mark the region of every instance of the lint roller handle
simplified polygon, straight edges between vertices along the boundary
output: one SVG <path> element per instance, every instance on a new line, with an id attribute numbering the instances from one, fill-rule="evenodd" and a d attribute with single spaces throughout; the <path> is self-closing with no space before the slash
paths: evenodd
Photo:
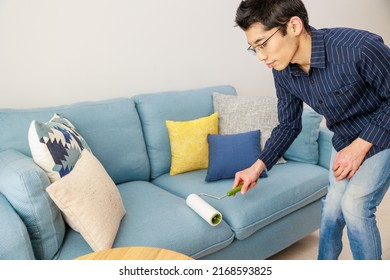
<path id="1" fill-rule="evenodd" d="M 238 186 L 234 188 L 227 192 L 227 196 L 231 196 L 235 194 L 240 191 L 241 191 L 242 185 L 244 184 L 240 183 L 242 184 L 236 185 Z M 257 181 L 258 180 L 254 181 L 257 182 Z"/>
<path id="2" fill-rule="evenodd" d="M 238 186 L 233 189 L 231 189 L 231 190 L 227 192 L 227 196 L 231 196 L 235 194 L 240 191 L 241 191 L 242 185 L 243 184 L 239 184 Z"/>

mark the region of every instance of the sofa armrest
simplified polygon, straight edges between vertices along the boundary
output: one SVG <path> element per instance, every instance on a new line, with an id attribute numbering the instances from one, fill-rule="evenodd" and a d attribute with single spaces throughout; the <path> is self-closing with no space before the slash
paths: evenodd
<path id="1" fill-rule="evenodd" d="M 63 240 L 65 232 L 65 225 L 60 211 L 51 199 L 45 189 L 50 185 L 49 179 L 44 171 L 36 165 L 32 158 L 25 155 L 16 150 L 11 150 L 0 151 L 0 191 L 23 222 L 26 227 L 31 243 L 35 258 L 38 259 L 52 259 L 59 250 Z"/>
<path id="2" fill-rule="evenodd" d="M 331 131 L 324 127 L 320 127 L 320 132 L 318 141 L 319 145 L 319 161 L 318 165 L 319 165 L 328 169 L 330 168 L 330 164 L 331 154 L 333 147 L 332 141 L 333 133 Z"/>
<path id="3" fill-rule="evenodd" d="M 35 259 L 31 243 L 27 229 L 25 225 L 6 198 L 0 192 L 0 260 L 12 260 Z"/>

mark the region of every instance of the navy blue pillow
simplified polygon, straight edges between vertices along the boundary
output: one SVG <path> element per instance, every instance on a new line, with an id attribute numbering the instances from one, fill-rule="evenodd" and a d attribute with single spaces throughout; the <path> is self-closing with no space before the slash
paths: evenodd
<path id="1" fill-rule="evenodd" d="M 205 181 L 209 182 L 223 179 L 234 178 L 236 172 L 240 171 L 249 167 L 260 157 L 260 130 L 243 133 L 227 135 L 221 135 L 209 134 L 207 139 L 209 144 L 209 158 L 207 174 L 205 180 Z M 260 177 L 268 177 L 264 170 Z"/>

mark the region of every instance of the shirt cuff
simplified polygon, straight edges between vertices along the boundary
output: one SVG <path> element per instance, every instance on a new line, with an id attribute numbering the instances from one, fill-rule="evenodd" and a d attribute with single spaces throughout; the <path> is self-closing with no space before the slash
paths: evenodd
<path id="1" fill-rule="evenodd" d="M 390 147 L 390 131 L 387 130 L 372 123 L 370 123 L 370 124 L 366 126 L 360 134 L 359 137 L 371 143 L 376 146 L 378 146 L 385 149 Z"/>
<path id="2" fill-rule="evenodd" d="M 266 167 L 267 172 L 268 171 L 272 169 L 272 168 L 277 162 L 280 157 L 272 152 L 268 149 L 261 152 L 259 159 L 262 160 Z"/>

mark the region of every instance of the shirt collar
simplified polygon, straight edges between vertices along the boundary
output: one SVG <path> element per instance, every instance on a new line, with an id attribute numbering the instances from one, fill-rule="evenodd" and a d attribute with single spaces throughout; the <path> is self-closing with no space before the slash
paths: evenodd
<path id="1" fill-rule="evenodd" d="M 315 29 L 316 28 L 311 27 L 312 46 L 311 59 L 310 68 L 325 68 L 326 66 L 326 59 L 325 44 L 323 31 Z M 289 66 L 290 74 L 295 75 L 299 75 L 303 72 L 299 67 L 297 64 L 290 64 Z"/>

